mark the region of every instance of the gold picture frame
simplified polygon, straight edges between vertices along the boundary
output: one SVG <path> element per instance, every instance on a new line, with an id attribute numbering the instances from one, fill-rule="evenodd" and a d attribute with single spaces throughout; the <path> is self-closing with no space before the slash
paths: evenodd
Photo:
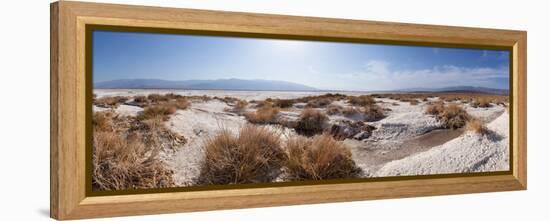
<path id="1" fill-rule="evenodd" d="M 426 196 L 499 191 L 523 190 L 527 189 L 526 136 L 526 85 L 526 59 L 527 35 L 525 31 L 487 29 L 366 21 L 214 11 L 60 1 L 51 4 L 51 131 L 50 156 L 51 186 L 50 199 L 51 217 L 58 219 L 69 219 L 181 212 L 331 202 Z M 213 35 L 250 36 L 262 38 L 307 39 L 330 41 L 359 42 L 452 47 L 503 49 L 510 51 L 511 92 L 510 96 L 511 134 L 510 171 L 454 176 L 437 175 L 416 177 L 382 178 L 366 181 L 352 180 L 344 182 L 304 182 L 299 184 L 269 185 L 260 185 L 230 188 L 207 188 L 160 190 L 115 194 L 92 194 L 89 188 L 90 174 L 86 172 L 90 147 L 90 109 L 92 84 L 89 69 L 89 31 L 91 27 L 97 27 L 175 33 L 205 33 Z"/>

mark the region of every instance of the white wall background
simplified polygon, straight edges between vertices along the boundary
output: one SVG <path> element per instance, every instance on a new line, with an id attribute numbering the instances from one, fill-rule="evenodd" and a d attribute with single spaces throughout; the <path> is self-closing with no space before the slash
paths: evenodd
<path id="1" fill-rule="evenodd" d="M 395 220 L 399 219 L 412 220 L 529 220 L 546 219 L 548 206 L 547 198 L 550 194 L 549 163 L 550 145 L 546 138 L 550 121 L 547 115 L 549 109 L 548 102 L 549 66 L 550 39 L 548 6 L 545 1 L 488 1 L 472 0 L 450 1 L 406 1 L 379 0 L 375 1 L 348 0 L 328 1 L 287 0 L 281 1 L 269 0 L 191 0 L 187 1 L 153 0 L 101 0 L 105 2 L 250 12 L 358 19 L 493 28 L 528 30 L 528 83 L 529 105 L 528 110 L 529 152 L 528 191 L 478 194 L 340 203 L 191 213 L 119 218 L 113 220 L 304 220 Z M 0 220 L 31 220 L 48 219 L 49 207 L 49 1 L 38 0 L 34 1 L 4 1 L 1 8 L 0 63 L 0 176 Z"/>

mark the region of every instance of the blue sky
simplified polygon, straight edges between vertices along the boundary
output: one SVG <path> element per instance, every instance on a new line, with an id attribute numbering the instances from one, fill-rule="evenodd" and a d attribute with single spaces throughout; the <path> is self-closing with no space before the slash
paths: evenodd
<path id="1" fill-rule="evenodd" d="M 119 79 L 146 78 L 171 80 L 214 79 L 225 79 L 229 78 L 279 80 L 303 84 L 320 89 L 333 90 L 388 90 L 410 88 L 432 88 L 456 86 L 475 86 L 508 89 L 509 55 L 508 51 L 464 49 L 348 43 L 225 37 L 95 31 L 93 35 L 93 74 L 94 82 L 98 82 Z"/>

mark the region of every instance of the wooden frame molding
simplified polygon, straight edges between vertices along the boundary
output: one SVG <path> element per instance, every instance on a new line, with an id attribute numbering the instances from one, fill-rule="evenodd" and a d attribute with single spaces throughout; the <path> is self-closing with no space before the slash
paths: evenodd
<path id="1" fill-rule="evenodd" d="M 51 193 L 51 217 L 58 219 L 70 219 L 179 212 L 299 204 L 425 196 L 500 191 L 523 190 L 527 188 L 526 82 L 527 36 L 526 31 L 500 30 L 351 20 L 213 11 L 72 2 L 61 1 L 51 4 L 51 137 L 50 149 Z M 85 187 L 86 181 L 85 165 L 86 153 L 86 87 L 90 82 L 86 79 L 85 56 L 86 25 L 105 25 L 135 27 L 148 27 L 172 29 L 283 36 L 289 38 L 296 36 L 316 38 L 357 40 L 366 39 L 372 42 L 397 42 L 419 45 L 457 45 L 466 47 L 509 48 L 511 52 L 512 82 L 511 108 L 512 174 L 380 181 L 370 182 L 237 189 L 106 196 L 87 196 Z"/>

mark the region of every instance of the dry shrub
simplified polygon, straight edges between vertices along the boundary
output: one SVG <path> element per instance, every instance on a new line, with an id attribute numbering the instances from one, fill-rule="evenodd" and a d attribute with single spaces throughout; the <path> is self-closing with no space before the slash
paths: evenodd
<path id="1" fill-rule="evenodd" d="M 166 96 L 158 94 L 149 94 L 147 97 L 148 100 L 154 103 L 158 103 L 160 102 L 167 101 L 171 98 L 168 96 Z"/>
<path id="2" fill-rule="evenodd" d="M 226 111 L 240 114 L 244 112 L 246 109 L 249 103 L 243 100 L 237 100 L 239 101 L 235 102 L 231 108 L 226 109 Z"/>
<path id="3" fill-rule="evenodd" d="M 141 136 L 137 134 L 132 134 L 125 136 L 119 132 L 113 132 L 95 131 L 93 139 L 93 145 L 94 149 L 92 157 L 93 167 L 92 185 L 94 190 L 122 190 L 133 189 L 162 188 L 171 187 L 175 184 L 172 177 L 173 171 L 168 168 L 165 163 L 158 158 L 158 151 L 152 150 L 141 141 Z"/>
<path id="4" fill-rule="evenodd" d="M 443 122 L 445 128 L 455 129 L 460 128 L 462 128 L 470 118 L 470 116 L 462 107 L 455 104 L 451 104 L 447 106 L 446 106 L 442 112 L 437 116 L 439 120 Z"/>
<path id="5" fill-rule="evenodd" d="M 106 131 L 112 131 L 113 129 L 113 117 L 114 113 L 110 111 L 103 111 L 99 112 L 94 112 L 92 118 L 92 123 L 93 127 L 95 130 Z"/>
<path id="6" fill-rule="evenodd" d="M 149 99 L 148 101 L 147 97 L 143 96 L 135 96 L 132 101 L 131 104 L 136 106 L 143 107 L 147 106 L 149 103 Z"/>
<path id="7" fill-rule="evenodd" d="M 150 130 L 143 130 L 131 129 L 136 124 L 140 124 L 140 122 L 131 117 L 120 118 L 111 112 L 98 112 L 93 114 L 93 145 L 92 162 L 93 166 L 92 183 L 93 190 L 117 190 L 172 187 L 175 184 L 172 177 L 173 171 L 169 169 L 165 163 L 158 158 L 159 148 L 162 146 L 151 141 Z"/>
<path id="8" fill-rule="evenodd" d="M 165 121 L 169 119 L 169 115 L 173 114 L 177 111 L 177 107 L 175 105 L 165 104 L 157 104 L 159 105 L 154 105 L 144 108 L 144 111 L 139 115 L 139 119 L 142 120 L 153 119 L 157 118 L 161 119 Z"/>
<path id="9" fill-rule="evenodd" d="M 467 130 L 475 132 L 475 133 L 484 135 L 489 133 L 489 129 L 486 127 L 482 121 L 476 118 L 473 118 L 466 122 L 466 128 Z"/>
<path id="10" fill-rule="evenodd" d="M 369 122 L 376 121 L 377 121 L 384 118 L 385 117 L 384 110 L 379 106 L 375 104 L 371 105 L 369 105 L 364 107 L 364 112 L 363 110 L 365 121 Z"/>
<path id="11" fill-rule="evenodd" d="M 438 115 L 443 112 L 444 108 L 444 103 L 440 101 L 432 104 L 428 105 L 425 112 L 428 114 L 433 115 Z"/>
<path id="12" fill-rule="evenodd" d="M 413 105 L 414 106 L 419 104 L 419 101 L 416 99 L 413 99 L 409 100 L 410 105 Z"/>
<path id="13" fill-rule="evenodd" d="M 254 183 L 270 182 L 278 176 L 284 160 L 285 155 L 281 145 L 280 136 L 266 127 L 249 125 L 245 125 L 236 136 L 225 130 L 223 130 L 215 136 L 207 140 L 204 147 L 205 151 L 205 159 L 202 164 L 200 174 L 196 182 L 201 185 L 216 184 L 231 184 Z"/>
<path id="14" fill-rule="evenodd" d="M 373 97 L 372 97 L 368 95 L 362 95 L 360 96 L 353 96 L 349 98 L 348 102 L 353 105 L 357 106 L 361 106 L 372 105 L 376 103 L 376 102 Z"/>
<path id="15" fill-rule="evenodd" d="M 279 112 L 279 109 L 273 107 L 269 105 L 265 105 L 254 112 L 245 113 L 245 117 L 249 122 L 257 124 L 269 124 L 276 123 L 276 119 Z"/>
<path id="16" fill-rule="evenodd" d="M 187 98 L 183 97 L 179 97 L 175 99 L 171 101 L 170 101 L 177 109 L 184 110 L 190 107 L 191 105 L 191 104 Z"/>
<path id="17" fill-rule="evenodd" d="M 274 102 L 274 106 L 276 107 L 283 108 L 287 108 L 292 107 L 295 102 L 294 100 L 290 99 L 275 99 Z"/>
<path id="18" fill-rule="evenodd" d="M 481 97 L 477 97 L 479 98 L 474 99 L 471 104 L 472 107 L 476 108 L 480 107 L 481 108 L 488 108 L 492 106 L 491 101 L 489 98 Z"/>
<path id="19" fill-rule="evenodd" d="M 332 104 L 327 107 L 326 111 L 328 115 L 333 115 L 340 114 L 342 113 L 344 108 L 343 107 L 339 105 Z"/>
<path id="20" fill-rule="evenodd" d="M 288 174 L 288 178 L 292 180 L 319 180 L 330 179 L 351 178 L 358 177 L 362 170 L 353 161 L 351 152 L 344 144 L 337 141 L 327 134 L 323 134 L 311 138 L 307 138 L 299 136 L 290 138 L 287 142 L 286 147 L 286 155 L 285 170 Z"/>
<path id="21" fill-rule="evenodd" d="M 272 102 L 264 100 L 265 101 L 256 101 L 253 103 L 257 104 L 253 107 L 258 108 L 268 107 L 272 107 L 275 105 Z"/>
<path id="22" fill-rule="evenodd" d="M 122 103 L 126 102 L 128 99 L 127 97 L 119 96 L 115 96 L 111 97 L 103 97 L 95 99 L 94 100 L 94 105 L 105 108 L 116 108 Z"/>
<path id="23" fill-rule="evenodd" d="M 344 108 L 342 112 L 344 116 L 348 117 L 352 117 L 358 114 L 360 114 L 360 110 L 358 108 L 354 107 L 347 107 L 345 108 Z"/>
<path id="24" fill-rule="evenodd" d="M 324 128 L 325 124 L 328 120 L 328 117 L 323 113 L 321 111 L 309 108 L 303 110 L 295 128 L 296 132 L 304 135 L 311 136 L 322 132 Z"/>
<path id="25" fill-rule="evenodd" d="M 310 100 L 307 103 L 307 107 L 316 108 L 326 107 L 327 105 L 331 104 L 333 100 L 330 98 L 318 98 Z"/>

